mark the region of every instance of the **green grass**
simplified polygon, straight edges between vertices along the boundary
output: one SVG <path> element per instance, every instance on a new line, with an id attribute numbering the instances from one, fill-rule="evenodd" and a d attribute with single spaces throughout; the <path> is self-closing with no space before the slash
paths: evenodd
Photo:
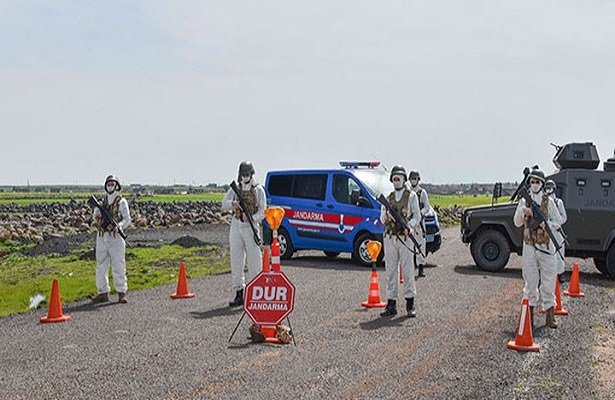
<path id="1" fill-rule="evenodd" d="M 434 195 L 429 195 L 429 201 L 432 206 L 437 205 L 441 207 L 454 206 L 458 206 L 465 207 L 481 205 L 490 205 L 492 202 L 492 195 Z M 502 197 L 498 199 L 497 203 L 507 203 L 509 199 L 508 197 Z"/>
<path id="2" fill-rule="evenodd" d="M 102 192 L 98 193 L 32 193 L 0 192 L 0 204 L 15 204 L 24 206 L 40 203 L 67 203 L 73 200 L 78 201 L 85 201 L 93 194 L 100 198 L 103 194 Z M 167 202 L 204 201 L 221 202 L 225 194 L 224 192 L 212 192 L 210 193 L 186 194 L 152 195 L 142 195 L 136 198 L 137 201 L 152 201 L 160 203 Z M 124 193 L 125 198 L 132 199 L 135 195 L 128 193 Z"/>
<path id="3" fill-rule="evenodd" d="M 50 293 L 51 283 L 56 276 L 59 280 L 62 302 L 70 302 L 96 294 L 95 277 L 96 262 L 92 260 L 81 260 L 79 256 L 87 250 L 76 251 L 72 255 L 61 257 L 44 256 L 34 257 L 26 257 L 13 245 L 4 245 L 4 249 L 12 248 L 12 252 L 0 259 L 0 316 L 28 311 L 31 296 L 42 294 L 47 299 Z M 216 246 L 196 247 L 186 249 L 176 245 L 169 245 L 158 248 L 142 248 L 126 249 L 127 273 L 129 290 L 145 289 L 176 282 L 179 266 L 182 260 L 186 265 L 188 279 L 206 275 L 220 274 L 230 271 L 228 250 Z M 39 307 L 47 307 L 47 303 L 41 303 Z M 112 283 L 111 272 L 109 271 L 111 285 Z"/>

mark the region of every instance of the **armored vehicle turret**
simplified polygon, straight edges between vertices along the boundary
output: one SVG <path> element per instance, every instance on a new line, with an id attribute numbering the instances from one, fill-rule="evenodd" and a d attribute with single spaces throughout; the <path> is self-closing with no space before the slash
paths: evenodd
<path id="1" fill-rule="evenodd" d="M 563 228 L 567 236 L 566 257 L 592 257 L 598 270 L 611 278 L 615 278 L 615 186 L 615 156 L 605 161 L 603 170 L 598 170 L 600 160 L 595 145 L 589 141 L 585 143 L 572 143 L 557 147 L 553 161 L 558 170 L 547 178 L 557 183 L 556 195 L 564 201 L 568 219 Z M 474 261 L 479 268 L 490 271 L 499 271 L 506 267 L 511 251 L 521 254 L 523 244 L 522 229 L 515 227 L 512 220 L 517 204 L 512 198 L 510 203 L 466 208 L 461 223 L 462 242 L 469 244 Z"/>

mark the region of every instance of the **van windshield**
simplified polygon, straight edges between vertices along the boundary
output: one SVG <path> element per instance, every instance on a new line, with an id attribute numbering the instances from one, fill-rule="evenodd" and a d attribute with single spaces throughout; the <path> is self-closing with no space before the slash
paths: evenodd
<path id="1" fill-rule="evenodd" d="M 389 175 L 386 171 L 370 169 L 356 169 L 351 171 L 366 187 L 372 196 L 376 198 L 381 194 L 388 195 L 393 189 L 392 183 L 389 180 Z"/>

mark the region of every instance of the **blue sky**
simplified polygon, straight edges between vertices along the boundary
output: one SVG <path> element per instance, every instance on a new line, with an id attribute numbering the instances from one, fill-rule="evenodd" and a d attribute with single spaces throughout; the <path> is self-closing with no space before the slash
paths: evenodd
<path id="1" fill-rule="evenodd" d="M 340 159 L 379 159 L 390 168 L 394 163 L 420 170 L 424 183 L 515 181 L 526 165 L 538 164 L 552 173 L 553 142 L 594 141 L 603 160 L 613 156 L 615 117 L 611 103 L 615 89 L 615 3 L 607 1 L 441 1 L 427 2 L 405 1 L 57 1 L 3 0 L 0 4 L 0 122 L 3 150 L 0 162 L 0 184 L 98 183 L 111 172 L 127 183 L 186 184 L 229 183 L 236 175 L 238 164 L 246 158 L 254 162 L 260 181 L 272 169 L 335 167 Z"/>

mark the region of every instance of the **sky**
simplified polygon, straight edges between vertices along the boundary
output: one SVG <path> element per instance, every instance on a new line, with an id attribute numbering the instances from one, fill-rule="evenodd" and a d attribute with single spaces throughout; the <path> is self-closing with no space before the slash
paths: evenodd
<path id="1" fill-rule="evenodd" d="M 486 183 L 519 180 L 524 167 L 539 164 L 546 173 L 553 173 L 554 144 L 593 141 L 603 162 L 615 151 L 615 2 L 608 0 L 423 1 L 405 0 L 369 1 L 125 0 L 92 1 L 1 0 L 0 5 L 0 185 L 98 184 L 109 174 L 116 174 L 124 184 L 192 185 L 225 184 L 236 178 L 240 161 L 251 160 L 256 168 L 256 179 L 263 182 L 267 171 L 297 168 L 336 168 L 340 160 L 380 160 L 388 169 L 397 164 L 420 171 L 423 183 Z"/>

